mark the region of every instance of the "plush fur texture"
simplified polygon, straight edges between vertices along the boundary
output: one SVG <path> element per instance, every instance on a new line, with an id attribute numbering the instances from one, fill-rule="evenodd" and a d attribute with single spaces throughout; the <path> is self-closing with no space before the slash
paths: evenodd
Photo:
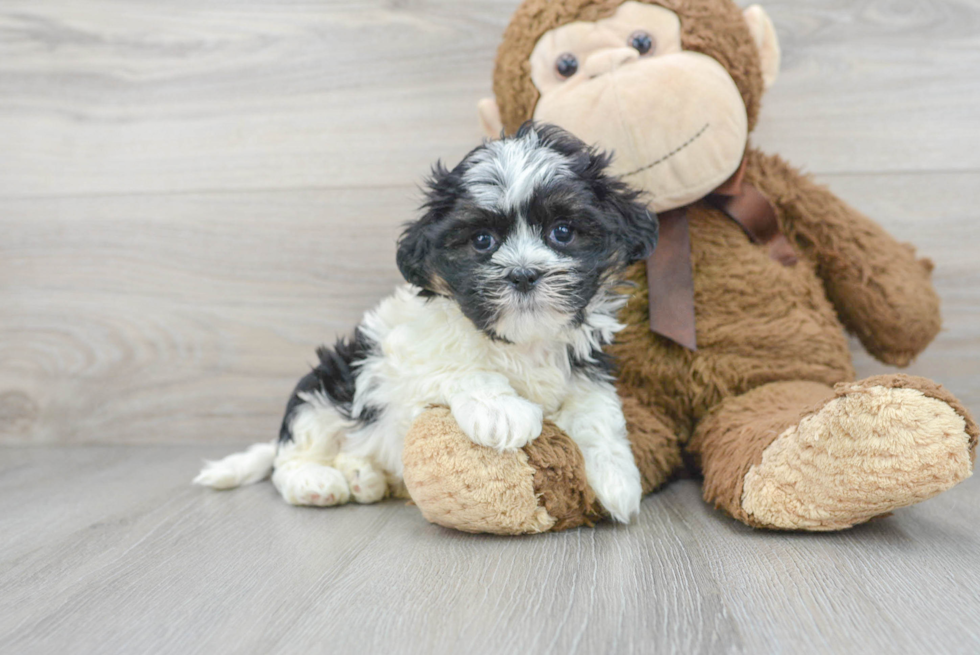
<path id="1" fill-rule="evenodd" d="M 906 376 L 886 376 L 856 383 L 845 331 L 855 334 L 870 353 L 887 364 L 907 365 L 940 331 L 939 301 L 931 283 L 932 262 L 917 258 L 912 246 L 898 243 L 878 225 L 778 158 L 747 149 L 746 178 L 773 203 L 780 227 L 800 257 L 793 267 L 771 260 L 765 246 L 752 243 L 740 227 L 704 199 L 688 206 L 698 350 L 690 351 L 650 331 L 646 266 L 635 264 L 626 276 L 636 286 L 619 318 L 627 325 L 608 350 L 618 362 L 618 387 L 644 492 L 652 491 L 692 463 L 704 477 L 705 499 L 749 525 L 779 529 L 839 530 L 938 493 L 970 475 L 977 445 L 977 426 L 963 405 L 933 382 Z M 507 130 L 533 114 L 538 95 L 530 80 L 527 59 L 542 33 L 566 23 L 609 16 L 620 0 L 527 0 L 516 12 L 499 49 L 493 89 Z M 737 6 L 728 0 L 665 0 L 655 3 L 674 10 L 681 18 L 684 47 L 711 55 L 724 65 L 741 91 L 753 126 L 763 87 L 757 50 Z M 540 457 L 527 457 L 534 471 L 563 471 L 560 484 L 543 474 L 533 492 L 560 529 L 591 523 L 600 507 L 582 486 L 581 466 L 560 435 L 551 435 L 533 444 Z M 410 447 L 421 457 L 431 431 L 440 433 L 441 444 L 451 441 L 452 424 L 433 425 L 423 414 Z M 451 482 L 438 470 L 428 471 L 424 482 L 430 490 Z M 508 506 L 493 502 L 480 509 L 486 517 L 504 517 Z M 834 447 L 808 453 L 808 445 L 823 439 L 844 449 L 838 458 Z M 469 477 L 449 464 L 454 486 L 467 486 Z M 445 511 L 440 522 L 452 526 L 452 511 Z M 899 458 L 903 464 L 887 470 L 889 457 Z M 835 480 L 844 486 L 831 493 Z"/>
<path id="2" fill-rule="evenodd" d="M 865 384 L 848 386 L 818 410 L 810 412 L 780 434 L 764 451 L 760 462 L 746 472 L 739 504 L 748 521 L 783 529 L 834 530 L 850 527 L 880 514 L 935 496 L 968 476 L 973 466 L 965 420 L 944 401 L 928 398 L 919 390 Z"/>
<path id="3" fill-rule="evenodd" d="M 601 143 L 616 153 L 612 170 L 632 185 L 646 190 L 652 208 L 661 213 L 699 200 L 729 179 L 741 165 L 748 132 L 748 117 L 740 89 L 722 64 L 705 54 L 683 50 L 681 20 L 673 11 L 652 4 L 629 1 L 620 6 L 613 14 L 594 23 L 577 22 L 554 29 L 539 40 L 531 55 L 532 80 L 540 96 L 534 110 L 534 119 L 559 125 L 590 143 Z M 650 47 L 644 54 L 630 44 L 640 33 L 649 39 Z M 575 73 L 565 76 L 558 72 L 558 62 L 577 61 Z"/>
<path id="4" fill-rule="evenodd" d="M 777 382 L 762 386 L 746 394 L 728 399 L 698 426 L 690 447 L 705 470 L 705 497 L 747 523 L 761 527 L 821 530 L 844 528 L 940 492 L 969 475 L 976 448 L 978 428 L 965 408 L 947 391 L 930 380 L 904 375 L 875 376 L 857 383 L 845 382 L 832 387 L 812 382 Z M 799 453 L 802 446 L 804 454 L 796 459 L 818 459 L 820 463 L 793 482 L 776 482 L 787 470 L 805 467 L 800 462 L 774 464 L 774 451 Z M 796 486 L 809 492 L 807 508 L 772 502 L 773 493 L 762 493 L 761 488 L 782 486 L 789 495 Z M 755 491 L 747 506 L 745 488 L 751 472 Z M 926 471 L 931 480 L 927 483 L 912 474 L 917 470 Z M 880 472 L 881 464 L 894 468 L 890 476 Z M 769 467 L 761 467 L 765 456 Z M 881 396 L 891 396 L 883 404 Z"/>
<path id="5" fill-rule="evenodd" d="M 579 448 L 590 488 L 613 517 L 624 522 L 637 512 L 642 488 L 626 434 L 626 423 L 601 350 L 621 327 L 615 316 L 624 303 L 621 278 L 628 264 L 647 255 L 657 240 L 657 220 L 637 198 L 638 194 L 604 172 L 609 159 L 556 127 L 527 125 L 511 138 L 485 144 L 472 151 L 451 171 L 437 165 L 432 175 L 422 218 L 408 226 L 399 242 L 397 265 L 411 285 L 400 289 L 367 314 L 352 338 L 318 350 L 319 365 L 299 382 L 287 406 L 274 463 L 266 447 L 208 464 L 196 482 L 224 489 L 257 478 L 263 467 L 274 467 L 273 482 L 287 502 L 302 506 L 377 501 L 402 480 L 403 440 L 413 421 L 431 405 L 445 405 L 472 443 L 459 456 L 486 457 L 486 448 L 502 452 L 519 450 L 540 435 L 546 417 L 572 439 Z"/>
<path id="6" fill-rule="evenodd" d="M 473 533 L 489 531 L 501 534 L 544 532 L 556 527 L 556 520 L 545 506 L 540 505 L 534 484 L 537 469 L 529 463 L 529 455 L 523 450 L 499 453 L 456 438 L 456 425 L 448 408 L 437 408 L 425 413 L 424 418 L 416 421 L 406 436 L 405 459 L 406 484 L 412 489 L 413 500 L 420 505 L 427 520 L 440 525 L 446 517 L 446 526 Z M 552 424 L 546 423 L 539 438 L 531 443 L 564 435 Z M 442 480 L 446 469 L 456 471 L 461 475 L 448 477 L 449 484 L 428 485 L 429 480 Z M 578 472 L 584 476 L 584 464 L 580 458 Z M 418 438 L 423 440 L 421 448 L 416 447 Z"/>
<path id="7" fill-rule="evenodd" d="M 592 21 L 612 15 L 621 4 L 622 0 L 530 0 L 521 4 L 509 23 L 498 51 L 493 81 L 493 88 L 505 131 L 511 134 L 532 115 L 539 95 L 530 78 L 529 58 L 538 40 L 547 31 L 576 20 Z M 750 130 L 756 125 L 763 88 L 763 79 L 758 57 L 752 37 L 738 7 L 729 0 L 663 0 L 649 3 L 666 7 L 679 15 L 682 22 L 682 44 L 684 49 L 705 54 L 720 62 L 730 73 L 746 101 Z"/>

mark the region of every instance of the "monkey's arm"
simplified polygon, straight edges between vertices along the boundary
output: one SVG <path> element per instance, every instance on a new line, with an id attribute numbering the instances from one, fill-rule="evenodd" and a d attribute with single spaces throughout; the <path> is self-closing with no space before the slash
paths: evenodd
<path id="1" fill-rule="evenodd" d="M 826 189 L 791 167 L 779 157 L 750 151 L 747 179 L 758 187 L 777 207 L 782 228 L 801 254 L 815 263 L 827 293 L 845 327 L 857 336 L 870 354 L 886 364 L 906 366 L 933 340 L 940 328 L 939 299 L 931 283 L 932 262 L 927 259 L 917 259 L 912 245 L 899 243 L 875 222 L 849 206 Z"/>

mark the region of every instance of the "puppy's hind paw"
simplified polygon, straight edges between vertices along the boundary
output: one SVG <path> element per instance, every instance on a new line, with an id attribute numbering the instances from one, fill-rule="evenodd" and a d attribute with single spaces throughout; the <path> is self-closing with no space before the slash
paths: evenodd
<path id="1" fill-rule="evenodd" d="M 346 480 L 342 473 L 334 468 L 310 462 L 291 462 L 277 468 L 273 475 L 273 482 L 284 499 L 292 505 L 305 506 L 332 506 L 347 503 L 350 497 L 350 491 Z"/>
<path id="2" fill-rule="evenodd" d="M 521 448 L 539 436 L 542 430 L 543 414 L 541 407 L 521 397 L 506 395 L 483 397 L 474 394 L 455 400 L 451 405 L 451 411 L 461 430 L 476 444 L 493 448 L 502 451 L 512 451 Z"/>
<path id="3" fill-rule="evenodd" d="M 367 459 L 341 453 L 335 460 L 334 465 L 345 476 L 355 502 L 363 504 L 375 503 L 383 499 L 386 495 L 388 490 L 387 480 L 384 472 Z"/>

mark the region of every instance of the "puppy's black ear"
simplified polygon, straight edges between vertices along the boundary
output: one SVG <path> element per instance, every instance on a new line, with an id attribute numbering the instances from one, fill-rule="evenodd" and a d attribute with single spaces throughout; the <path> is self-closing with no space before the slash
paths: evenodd
<path id="1" fill-rule="evenodd" d="M 396 257 L 397 266 L 404 279 L 411 284 L 427 290 L 430 286 L 426 263 L 431 251 L 431 240 L 425 225 L 420 220 L 408 225 L 399 239 Z"/>
<path id="2" fill-rule="evenodd" d="M 455 171 L 449 172 L 441 162 L 437 162 L 425 182 L 425 201 L 422 206 L 423 214 L 420 219 L 407 225 L 398 242 L 396 262 L 400 272 L 408 282 L 432 293 L 432 272 L 430 266 L 430 260 L 435 248 L 435 240 L 438 229 L 437 225 L 452 210 L 460 193 L 460 175 Z"/>
<path id="3" fill-rule="evenodd" d="M 589 164 L 582 176 L 589 181 L 596 197 L 620 228 L 618 236 L 621 240 L 625 261 L 630 263 L 647 258 L 656 247 L 659 231 L 659 222 L 654 212 L 648 208 L 641 193 L 619 179 L 608 175 L 607 170 L 612 157 L 606 153 L 589 148 Z"/>
<path id="4" fill-rule="evenodd" d="M 613 210 L 621 216 L 623 228 L 624 244 L 626 244 L 626 255 L 630 263 L 645 259 L 651 254 L 657 245 L 659 233 L 659 222 L 655 214 L 641 199 L 641 194 L 618 180 L 611 180 L 612 184 L 611 192 L 607 201 Z"/>

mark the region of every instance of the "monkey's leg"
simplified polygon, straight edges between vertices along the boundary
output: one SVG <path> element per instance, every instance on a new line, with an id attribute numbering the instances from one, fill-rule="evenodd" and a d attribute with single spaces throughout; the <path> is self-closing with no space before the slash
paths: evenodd
<path id="1" fill-rule="evenodd" d="M 416 420 L 406 437 L 403 456 L 405 484 L 413 500 L 430 522 L 464 531 L 515 534 L 556 531 L 593 523 L 603 518 L 604 512 L 587 483 L 583 456 L 572 440 L 553 424 L 547 421 L 540 436 L 521 450 L 503 453 L 473 444 L 459 429 L 448 410 L 438 407 L 425 413 Z M 651 410 L 630 399 L 623 400 L 629 436 L 645 494 L 659 487 L 682 465 L 681 450 L 675 433 Z"/>
<path id="2" fill-rule="evenodd" d="M 698 425 L 689 447 L 703 470 L 705 499 L 748 525 L 776 529 L 824 531 L 843 529 L 931 497 L 957 484 L 972 473 L 978 429 L 963 406 L 944 389 L 925 379 L 902 375 L 887 375 L 831 387 L 809 382 L 779 382 L 765 385 L 743 395 L 727 399 Z"/>

